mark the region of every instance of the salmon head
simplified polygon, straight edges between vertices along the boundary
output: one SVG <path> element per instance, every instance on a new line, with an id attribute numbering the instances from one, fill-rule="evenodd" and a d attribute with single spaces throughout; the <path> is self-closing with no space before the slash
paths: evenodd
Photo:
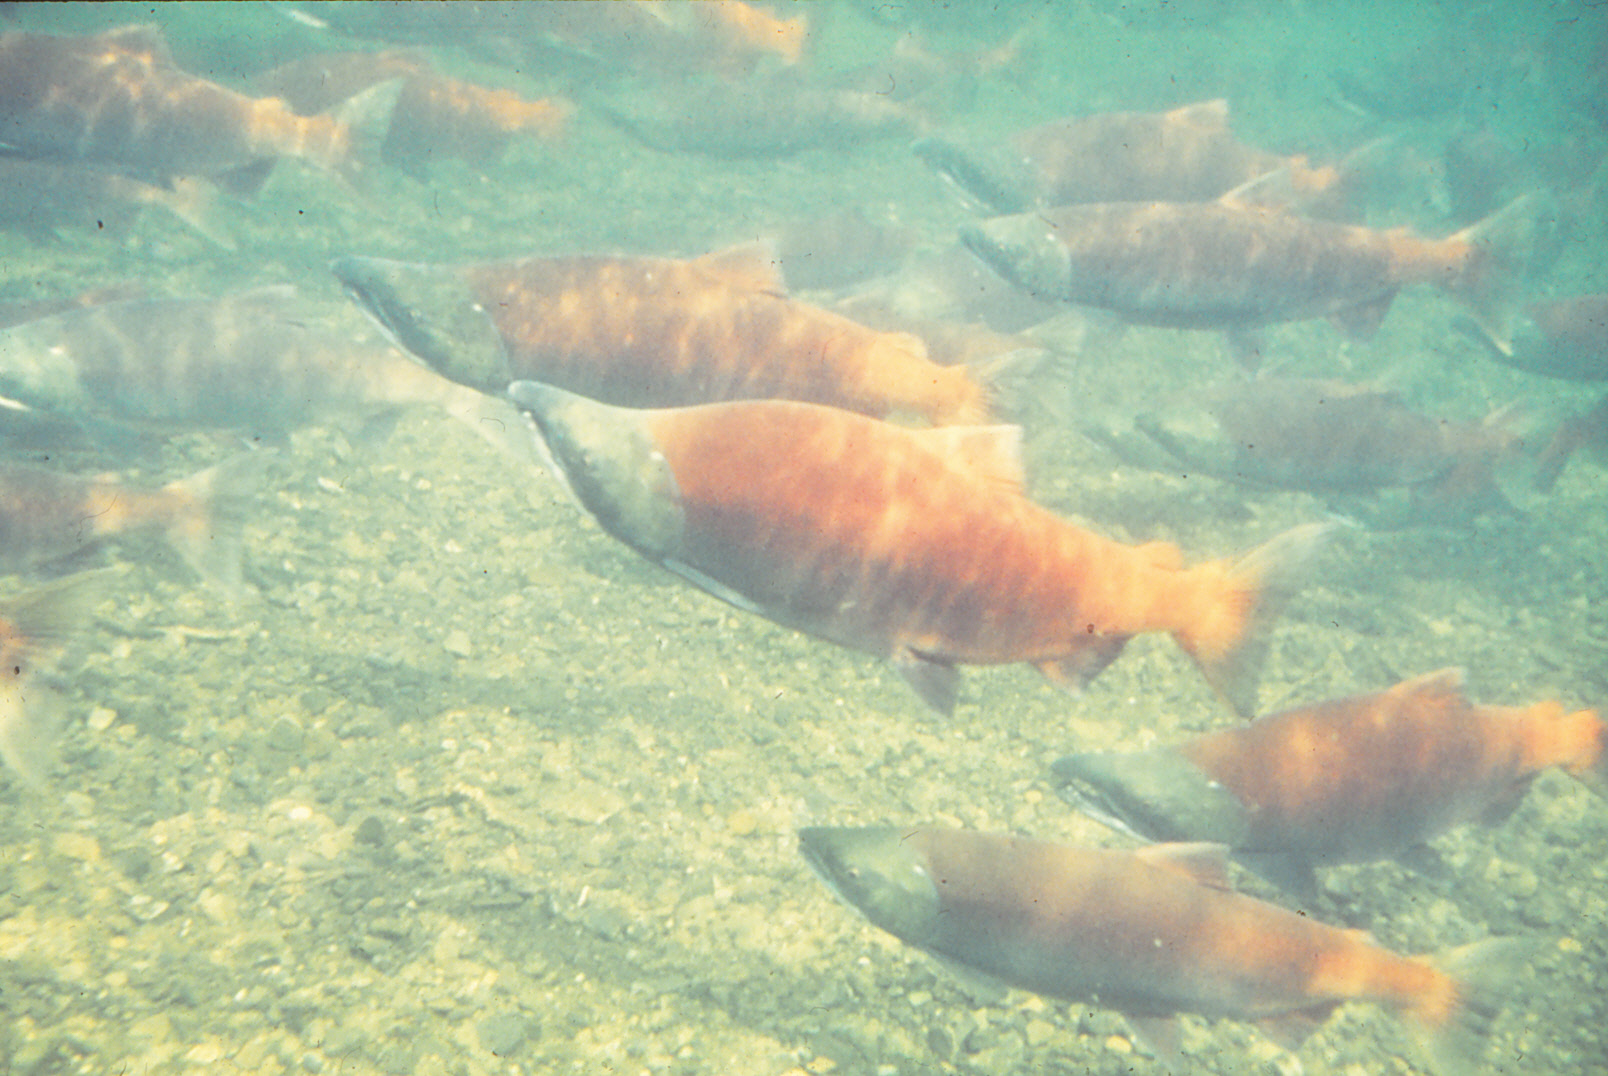
<path id="1" fill-rule="evenodd" d="M 1067 803 L 1108 826 L 1147 840 L 1169 842 L 1212 841 L 1235 847 L 1242 843 L 1250 825 L 1249 810 L 1227 789 L 1176 751 L 1165 748 L 1137 753 L 1085 753 L 1062 758 L 1051 766 L 1058 793 Z"/>
<path id="2" fill-rule="evenodd" d="M 652 412 L 611 406 L 537 382 L 520 381 L 507 386 L 510 399 L 532 419 L 554 469 L 578 499 L 608 533 L 658 562 L 674 556 L 681 544 L 684 522 L 680 491 L 674 473 L 653 437 L 648 420 Z"/>
<path id="3" fill-rule="evenodd" d="M 452 380 L 487 393 L 501 392 L 512 379 L 501 337 L 467 282 L 456 268 L 362 257 L 344 257 L 331 263 L 331 270 L 358 303 L 399 346 Z"/>
<path id="4" fill-rule="evenodd" d="M 1073 274 L 1068 248 L 1060 241 L 1055 227 L 1039 213 L 1023 213 L 989 219 L 966 227 L 961 232 L 962 243 L 999 276 L 1039 299 L 1052 301 L 1067 294 Z"/>
<path id="5" fill-rule="evenodd" d="M 801 854 L 825 883 L 841 898 L 861 912 L 874 925 L 916 946 L 927 945 L 937 938 L 941 920 L 941 897 L 927 866 L 926 855 L 908 830 L 891 827 L 844 828 L 808 827 L 799 831 Z"/>

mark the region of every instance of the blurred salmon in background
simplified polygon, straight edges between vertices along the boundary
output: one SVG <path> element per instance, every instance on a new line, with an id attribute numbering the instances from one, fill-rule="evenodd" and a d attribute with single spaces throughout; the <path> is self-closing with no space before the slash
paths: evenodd
<path id="1" fill-rule="evenodd" d="M 297 59 L 254 77 L 253 84 L 259 91 L 282 98 L 297 115 L 311 116 L 327 112 L 363 92 L 392 80 L 400 80 L 400 90 L 387 121 L 379 159 L 417 178 L 427 177 L 432 160 L 450 156 L 481 165 L 499 158 L 511 136 L 524 134 L 548 141 L 561 136 L 571 111 L 567 102 L 551 98 L 529 100 L 508 89 L 493 89 L 437 73 L 425 51 L 400 49 L 377 52 L 324 53 Z"/>
<path id="2" fill-rule="evenodd" d="M 1280 156 L 1242 143 L 1231 133 L 1227 100 L 1215 99 L 1161 112 L 1113 112 L 1059 119 L 1018 132 L 999 145 L 972 146 L 938 136 L 921 139 L 912 147 L 919 157 L 994 214 L 1021 213 L 1033 208 L 1109 202 L 1210 202 L 1262 176 L 1284 172 L 1279 188 L 1308 210 L 1343 210 L 1349 193 L 1341 170 L 1331 166 L 1310 166 L 1304 156 Z"/>
<path id="3" fill-rule="evenodd" d="M 249 97 L 176 68 L 160 33 L 152 27 L 132 26 L 91 36 L 61 36 L 13 31 L 0 35 L 0 139 L 15 156 L 63 164 L 92 165 L 160 185 L 180 176 L 202 176 L 238 194 L 257 191 L 278 159 L 292 157 L 350 178 L 362 165 L 353 152 L 353 131 L 347 123 L 329 116 L 298 117 L 279 99 Z"/>

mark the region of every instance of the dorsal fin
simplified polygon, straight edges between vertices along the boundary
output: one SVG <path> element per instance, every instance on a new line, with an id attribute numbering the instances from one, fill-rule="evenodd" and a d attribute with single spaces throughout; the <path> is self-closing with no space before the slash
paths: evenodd
<path id="1" fill-rule="evenodd" d="M 1466 709 L 1467 703 L 1464 688 L 1466 680 L 1466 671 L 1459 667 L 1448 667 L 1408 679 L 1389 689 L 1388 694 L 1399 699 L 1413 698 L 1423 703 L 1433 702 L 1442 707 L 1453 705 Z"/>
<path id="2" fill-rule="evenodd" d="M 703 255 L 692 262 L 698 268 L 734 287 L 781 296 L 788 294 L 781 268 L 780 258 L 773 244 L 763 239 Z"/>
<path id="3" fill-rule="evenodd" d="M 1015 425 L 995 425 L 991 426 L 947 426 L 913 430 L 912 434 L 957 468 L 1020 493 L 1025 483 L 1025 472 L 1022 457 L 1022 427 Z"/>
<path id="4" fill-rule="evenodd" d="M 1139 850 L 1134 854 L 1149 864 L 1174 873 L 1211 888 L 1232 891 L 1227 872 L 1227 846 L 1217 843 L 1201 842 L 1155 844 Z"/>
<path id="5" fill-rule="evenodd" d="M 1169 111 L 1165 114 L 1167 121 L 1213 130 L 1226 130 L 1229 122 L 1229 111 L 1228 102 L 1223 97 L 1184 105 Z"/>

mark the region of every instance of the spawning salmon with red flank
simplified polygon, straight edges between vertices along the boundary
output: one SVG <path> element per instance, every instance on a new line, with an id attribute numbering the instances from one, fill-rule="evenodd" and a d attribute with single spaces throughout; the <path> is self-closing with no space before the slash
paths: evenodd
<path id="1" fill-rule="evenodd" d="M 1390 689 L 1295 708 L 1163 748 L 1137 753 L 1088 753 L 1061 758 L 1052 768 L 1064 798 L 1102 820 L 1151 840 L 1222 842 L 1253 868 L 1290 887 L 1311 893 L 1313 866 L 1380 859 L 1414 850 L 1441 833 L 1468 822 L 1496 823 L 1510 815 L 1539 773 L 1558 766 L 1600 792 L 1608 785 L 1608 727 L 1593 709 L 1570 711 L 1552 699 L 1524 707 L 1475 705 L 1466 697 L 1462 670 L 1445 669 L 1399 683 Z"/>
<path id="2" fill-rule="evenodd" d="M 509 388 L 515 404 L 531 414 L 559 472 L 584 506 L 611 535 L 725 601 L 810 634 L 888 659 L 929 705 L 947 714 L 957 701 L 959 664 L 1032 663 L 1061 685 L 1080 688 L 1116 658 L 1133 634 L 1169 631 L 1219 691 L 1242 713 L 1250 708 L 1266 627 L 1325 528 L 1297 527 L 1235 562 L 1209 562 L 1185 569 L 1178 548 L 1166 543 L 1127 547 L 1057 518 L 1022 495 L 1018 427 L 903 428 L 833 408 L 783 401 L 752 401 L 656 410 L 614 408 L 547 385 L 521 381 Z"/>
<path id="3" fill-rule="evenodd" d="M 94 165 L 158 183 L 183 175 L 204 176 L 243 194 L 256 189 L 278 157 L 295 157 L 337 172 L 352 166 L 350 128 L 330 116 L 298 117 L 278 98 L 252 98 L 178 69 L 156 29 L 134 26 L 90 36 L 62 36 L 14 31 L 0 35 L 0 142 L 13 154 L 30 158 Z"/>
<path id="4" fill-rule="evenodd" d="M 996 214 L 1021 213 L 1033 207 L 1128 201 L 1194 202 L 1213 200 L 1263 175 L 1286 169 L 1289 182 L 1281 184 L 1300 201 L 1343 195 L 1340 171 L 1331 167 L 1311 167 L 1303 156 L 1284 157 L 1244 144 L 1231 133 L 1227 101 L 1218 98 L 1162 112 L 1113 112 L 1062 118 L 1015 133 L 1002 146 L 976 149 L 935 137 L 919 140 L 912 150 Z"/>
<path id="5" fill-rule="evenodd" d="M 1386 231 L 1304 218 L 1285 211 L 1227 198 L 1205 203 L 1114 203 L 1068 206 L 983 221 L 962 230 L 962 242 L 997 273 L 1034 296 L 1107 309 L 1136 323 L 1195 329 L 1242 329 L 1277 322 L 1328 316 L 1352 333 L 1367 334 L 1379 325 L 1397 292 L 1404 286 L 1431 284 L 1462 300 L 1498 340 L 1507 340 L 1507 294 L 1533 240 L 1532 206 L 1522 198 L 1475 225 L 1443 239 L 1423 239 L 1403 229 Z"/>
<path id="6" fill-rule="evenodd" d="M 941 367 L 928 360 L 923 342 L 908 334 L 875 331 L 840 315 L 787 298 L 772 256 L 756 244 L 687 261 L 664 258 L 585 256 L 523 259 L 458 266 L 421 265 L 357 257 L 339 259 L 331 269 L 357 299 L 404 347 L 453 380 L 487 392 L 501 392 L 512 380 L 536 380 L 621 407 L 665 407 L 738 399 L 775 398 L 821 403 L 879 417 L 903 411 L 923 415 L 935 423 L 976 423 L 986 420 L 985 390 L 963 368 Z"/>
<path id="7" fill-rule="evenodd" d="M 1362 931 L 1340 929 L 1231 890 L 1222 845 L 1157 845 L 1136 852 L 1082 848 L 1000 834 L 937 828 L 810 828 L 800 830 L 801 854 L 827 885 L 877 927 L 931 954 L 1039 994 L 1111 1008 L 1126 1015 L 1164 1056 L 1177 1057 L 1177 1013 L 1257 1022 L 1273 1036 L 1294 1046 L 1344 1002 L 1370 1001 L 1408 1018 L 1438 1072 L 1473 1070 L 1484 1047 L 1484 1032 L 1526 947 L 1513 939 L 1492 939 L 1433 958 L 1399 955 L 1376 944 Z"/>

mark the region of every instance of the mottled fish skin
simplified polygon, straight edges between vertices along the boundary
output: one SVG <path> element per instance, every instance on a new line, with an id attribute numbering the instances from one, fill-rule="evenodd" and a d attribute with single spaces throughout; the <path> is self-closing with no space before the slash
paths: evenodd
<path id="1" fill-rule="evenodd" d="M 1341 173 L 1332 168 L 1310 168 L 1303 157 L 1282 157 L 1242 143 L 1230 132 L 1227 103 L 1219 98 L 1159 113 L 1123 111 L 1061 118 L 1015 133 L 1002 145 L 977 149 L 933 138 L 921 141 L 917 153 L 996 213 L 1020 213 L 1030 208 L 1117 202 L 1208 202 L 1272 172 L 1282 173 L 1276 190 L 1306 204 L 1317 198 L 1337 202 L 1344 196 Z"/>
<path id="2" fill-rule="evenodd" d="M 359 415 L 411 403 L 449 406 L 465 390 L 419 365 L 395 349 L 324 325 L 325 319 L 348 312 L 298 300 L 290 288 L 268 287 L 217 298 L 130 299 L 70 311 L 0 330 L 0 393 L 35 409 L 58 415 L 169 429 L 238 429 L 273 436 L 322 419 Z"/>
<path id="3" fill-rule="evenodd" d="M 156 30 L 133 27 L 92 36 L 72 37 L 14 31 L 0 35 L 0 142 L 25 157 L 100 166 L 159 183 L 181 175 L 204 175 L 227 183 L 237 173 L 242 190 L 261 181 L 265 167 L 281 156 L 301 157 L 324 168 L 342 168 L 349 159 L 350 131 L 330 117 L 298 117 L 276 98 L 251 98 L 176 68 Z"/>
<path id="4" fill-rule="evenodd" d="M 1204 203 L 1118 203 L 1064 207 L 985 221 L 963 230 L 963 242 L 995 271 L 1037 297 L 1110 309 L 1135 322 L 1183 328 L 1238 328 L 1324 316 L 1376 323 L 1402 285 L 1422 283 L 1453 284 L 1478 262 L 1477 246 L 1457 237 L 1434 240 L 1303 218 L 1286 212 L 1228 201 Z"/>
<path id="5" fill-rule="evenodd" d="M 1235 665 L 1273 603 L 1264 589 L 1290 548 L 1304 549 L 1317 534 L 1276 538 L 1279 549 L 1232 566 L 1215 562 L 1186 569 L 1171 545 L 1123 546 L 1059 519 L 1021 496 L 1013 432 L 1002 428 L 910 430 L 820 405 L 762 400 L 647 411 L 608 407 L 547 386 L 522 381 L 510 390 L 516 403 L 532 414 L 560 468 L 587 508 L 614 536 L 731 603 L 833 642 L 891 659 L 930 704 L 946 712 L 954 706 L 955 665 L 1030 662 L 1068 686 L 1083 685 L 1116 657 L 1132 634 L 1169 630 L 1212 678 L 1223 669 L 1254 683 L 1254 666 Z M 1238 706 L 1244 699 L 1214 679 Z"/>
<path id="6" fill-rule="evenodd" d="M 1332 928 L 1308 917 L 1234 892 L 1227 885 L 1221 845 L 1160 845 L 1138 852 L 1086 849 L 998 834 L 944 828 L 806 828 L 799 835 L 804 857 L 835 891 L 877 926 L 923 950 L 1043 995 L 1106 1006 L 1135 1017 L 1166 1018 L 1184 1012 L 1253 1021 L 1301 1017 L 1315 1025 L 1337 1004 L 1355 1000 L 1375 1001 L 1435 1029 L 1454 1023 L 1463 999 L 1461 984 L 1423 958 L 1401 956 L 1379 947 L 1359 932 Z"/>
<path id="7" fill-rule="evenodd" d="M 1553 700 L 1524 707 L 1474 705 L 1465 697 L 1461 670 L 1445 669 L 1405 681 L 1387 690 L 1295 708 L 1149 752 L 1076 755 L 1055 763 L 1055 774 L 1076 803 L 1091 802 L 1123 826 L 1149 839 L 1220 841 L 1255 865 L 1255 857 L 1281 857 L 1301 876 L 1317 866 L 1398 856 L 1461 824 L 1500 821 L 1519 803 L 1535 776 L 1557 766 L 1601 789 L 1607 764 L 1608 728 L 1593 710 L 1569 711 Z"/>
<path id="8" fill-rule="evenodd" d="M 924 343 L 909 334 L 880 332 L 786 296 L 772 261 L 758 248 L 742 248 L 689 261 L 662 258 L 585 256 L 523 259 L 455 267 L 415 265 L 365 258 L 343 258 L 331 267 L 353 295 L 402 345 L 448 376 L 481 391 L 501 391 L 510 380 L 536 380 L 619 406 L 666 407 L 738 399 L 775 398 L 821 403 L 879 417 L 902 412 L 921 414 L 935 423 L 974 423 L 986 420 L 985 392 L 963 368 L 938 366 L 927 359 Z"/>

